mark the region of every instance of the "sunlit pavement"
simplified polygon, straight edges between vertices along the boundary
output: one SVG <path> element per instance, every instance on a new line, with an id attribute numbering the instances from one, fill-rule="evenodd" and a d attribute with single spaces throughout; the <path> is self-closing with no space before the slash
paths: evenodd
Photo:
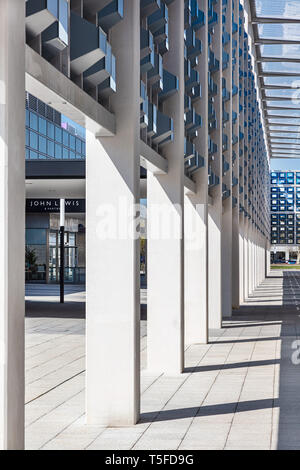
<path id="1" fill-rule="evenodd" d="M 275 271 L 256 291 L 246 304 L 236 311 L 231 320 L 224 323 L 224 330 L 210 331 L 210 345 L 195 344 L 187 347 L 185 357 L 186 368 L 184 373 L 176 376 L 152 375 L 146 371 L 146 321 L 142 321 L 141 341 L 142 375 L 142 413 L 140 423 L 134 427 L 120 428 L 107 428 L 85 425 L 84 402 L 85 388 L 85 320 L 81 318 L 26 318 L 26 449 L 223 449 L 300 449 L 300 386 L 298 358 L 295 341 L 299 337 L 300 325 L 300 273 Z M 85 294 L 76 292 L 79 297 Z"/>

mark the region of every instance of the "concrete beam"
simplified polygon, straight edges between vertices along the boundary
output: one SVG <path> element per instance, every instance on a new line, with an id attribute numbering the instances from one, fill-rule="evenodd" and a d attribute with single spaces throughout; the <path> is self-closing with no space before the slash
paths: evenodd
<path id="1" fill-rule="evenodd" d="M 300 63 L 300 59 L 298 58 L 279 57 L 258 57 L 257 60 L 258 63 L 263 63 L 268 62 L 279 63 L 283 62 L 294 63 Z"/>
<path id="2" fill-rule="evenodd" d="M 283 45 L 290 45 L 292 44 L 299 45 L 299 41 L 297 40 L 291 40 L 275 39 L 271 39 L 255 38 L 254 40 L 254 44 L 257 45 L 266 45 L 270 44 L 272 45 L 276 44 Z"/>
<path id="3" fill-rule="evenodd" d="M 252 15 L 251 23 L 254 24 L 300 24 L 300 20 L 298 19 L 290 19 L 282 17 L 278 18 L 270 17 L 257 17 Z"/>
<path id="4" fill-rule="evenodd" d="M 26 44 L 26 90 L 30 93 L 46 103 L 78 124 L 84 127 L 98 137 L 111 136 L 116 133 L 116 123 L 114 115 L 96 101 L 30 47 Z"/>
<path id="5" fill-rule="evenodd" d="M 184 182 L 185 194 L 187 195 L 196 194 L 197 192 L 197 186 L 195 182 L 185 175 L 184 178 Z"/>
<path id="6" fill-rule="evenodd" d="M 167 174 L 168 170 L 168 161 L 160 155 L 142 140 L 140 140 L 140 162 L 141 166 L 152 173 L 156 175 L 161 174 Z"/>

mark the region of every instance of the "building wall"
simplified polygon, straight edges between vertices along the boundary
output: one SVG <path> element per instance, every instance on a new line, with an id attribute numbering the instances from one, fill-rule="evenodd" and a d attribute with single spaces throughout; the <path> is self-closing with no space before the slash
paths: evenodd
<path id="1" fill-rule="evenodd" d="M 26 147 L 25 154 L 26 160 L 47 160 L 51 159 L 68 160 L 84 160 L 86 152 L 84 133 L 84 128 L 80 136 L 76 130 L 67 124 L 63 123 L 61 114 L 33 96 L 27 93 L 26 98 Z"/>
<path id="2" fill-rule="evenodd" d="M 283 172 L 277 171 L 273 171 L 271 174 L 271 192 L 270 196 L 271 200 L 271 243 L 273 246 L 273 250 L 276 245 L 280 247 L 289 246 L 296 246 L 300 245 L 300 172 L 294 171 Z"/>
<path id="3" fill-rule="evenodd" d="M 72 165 L 75 161 L 84 160 L 86 156 L 85 129 L 79 129 L 79 126 L 73 126 L 57 111 L 27 92 L 26 97 L 26 138 L 25 159 L 31 161 L 68 160 L 70 167 L 70 175 L 72 175 Z M 50 230 L 55 230 L 58 234 L 59 222 L 55 223 L 56 215 L 47 213 L 34 214 L 26 213 L 26 239 L 27 255 L 31 255 L 28 250 L 37 257 L 36 265 L 32 268 L 26 267 L 26 280 L 30 282 L 58 282 L 57 269 L 51 275 L 49 267 L 49 255 L 50 251 L 49 240 Z M 77 268 L 81 268 L 81 275 L 79 281 L 76 275 L 73 282 L 83 282 L 85 278 L 85 233 L 76 233 L 76 240 L 78 259 Z M 72 227 L 67 227 L 66 231 L 72 231 Z M 71 218 L 67 217 L 67 224 Z"/>

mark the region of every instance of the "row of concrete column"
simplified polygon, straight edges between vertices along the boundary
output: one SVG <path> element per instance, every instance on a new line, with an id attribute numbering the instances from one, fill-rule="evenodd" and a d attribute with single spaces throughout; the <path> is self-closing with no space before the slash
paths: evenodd
<path id="1" fill-rule="evenodd" d="M 222 319 L 232 316 L 233 290 L 235 285 L 235 307 L 245 300 L 265 276 L 267 242 L 237 208 L 233 219 L 232 200 L 227 205 L 222 203 L 221 185 L 208 197 L 207 172 L 196 174 L 194 192 L 185 190 L 184 177 L 184 11 L 181 0 L 176 0 L 169 5 L 169 36 L 170 50 L 165 56 L 164 67 L 179 78 L 179 91 L 164 105 L 163 112 L 174 119 L 174 141 L 163 151 L 168 163 L 168 173 L 164 175 L 148 172 L 147 179 L 148 230 L 147 251 L 148 299 L 147 304 L 147 369 L 154 373 L 181 374 L 184 368 L 184 344 L 208 342 L 208 328 L 222 328 Z M 138 421 L 140 407 L 139 384 L 139 260 L 138 241 L 131 231 L 136 227 L 138 214 L 131 207 L 139 200 L 139 98 L 138 94 L 139 86 L 139 1 L 134 0 L 126 4 L 127 13 L 121 26 L 112 33 L 111 41 L 121 78 L 117 93 L 112 99 L 112 108 L 117 120 L 117 137 L 97 139 L 93 134 L 87 133 L 87 413 L 88 423 L 112 425 L 134 424 Z M 104 203 L 116 218 L 117 237 L 100 237 L 106 215 L 103 211 Z M 203 126 L 198 137 L 207 137 L 207 102 L 197 108 L 202 112 Z M 155 209 L 161 211 L 158 237 L 155 231 L 157 221 Z M 220 94 L 215 99 L 215 106 L 223 110 Z M 216 140 L 221 144 L 222 132 L 219 128 Z M 204 95 L 207 82 L 203 79 Z M 123 211 L 129 214 L 127 218 L 122 217 Z M 218 83 L 221 90 L 221 72 Z"/>
<path id="2" fill-rule="evenodd" d="M 164 105 L 164 112 L 174 119 L 174 142 L 167 147 L 164 155 L 168 162 L 168 173 L 163 175 L 147 172 L 148 225 L 148 337 L 147 342 L 149 371 L 180 375 L 184 368 L 184 344 L 205 343 L 209 340 L 208 328 L 222 328 L 222 318 L 231 316 L 234 290 L 234 307 L 243 302 L 266 275 L 266 240 L 236 213 L 233 225 L 232 212 L 222 204 L 220 188 L 208 197 L 207 170 L 195 176 L 195 191 L 184 190 L 184 11 L 181 0 L 174 0 L 169 7 L 170 49 L 165 58 L 165 67 L 179 78 L 179 92 Z M 140 260 L 138 228 L 139 217 L 140 143 L 139 121 L 140 117 L 140 0 L 124 0 L 124 21 L 112 31 L 110 40 L 116 57 L 118 78 L 118 90 L 111 100 L 111 111 L 116 115 L 116 136 L 100 138 L 87 129 L 86 196 L 87 204 L 86 223 L 87 229 L 86 246 L 87 260 L 86 399 L 87 423 L 113 426 L 135 424 L 140 417 Z M 24 114 L 18 110 L 24 109 L 25 73 L 24 1 L 0 0 L 0 342 L 0 448 L 22 448 L 24 444 L 24 208 L 25 191 L 24 160 Z M 199 103 L 204 123 L 198 138 L 207 139 L 207 104 Z M 208 88 L 206 73 L 201 86 Z"/>

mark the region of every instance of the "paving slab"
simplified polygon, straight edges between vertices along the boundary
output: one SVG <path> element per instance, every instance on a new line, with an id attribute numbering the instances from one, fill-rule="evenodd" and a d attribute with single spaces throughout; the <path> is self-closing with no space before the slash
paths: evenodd
<path id="1" fill-rule="evenodd" d="M 141 355 L 142 361 L 141 384 L 141 418 L 138 425 L 124 428 L 109 428 L 85 425 L 85 319 L 77 316 L 75 307 L 72 317 L 38 313 L 38 301 L 50 298 L 53 303 L 57 296 L 57 288 L 27 287 L 27 301 L 35 304 L 37 314 L 27 316 L 26 322 L 26 448 L 54 450 L 66 449 L 181 450 L 300 449 L 300 365 L 291 358 L 295 351 L 294 342 L 300 338 L 300 273 L 278 271 L 266 279 L 240 308 L 236 310 L 231 318 L 227 318 L 221 330 L 210 330 L 210 342 L 206 345 L 199 344 L 187 345 L 185 352 L 185 369 L 183 374 L 172 376 L 154 374 L 146 369 L 147 339 L 147 324 L 145 312 L 141 323 Z M 69 307 L 85 301 L 85 290 L 79 286 L 67 292 Z M 146 305 L 147 297 L 145 289 L 142 293 L 142 302 Z"/>

